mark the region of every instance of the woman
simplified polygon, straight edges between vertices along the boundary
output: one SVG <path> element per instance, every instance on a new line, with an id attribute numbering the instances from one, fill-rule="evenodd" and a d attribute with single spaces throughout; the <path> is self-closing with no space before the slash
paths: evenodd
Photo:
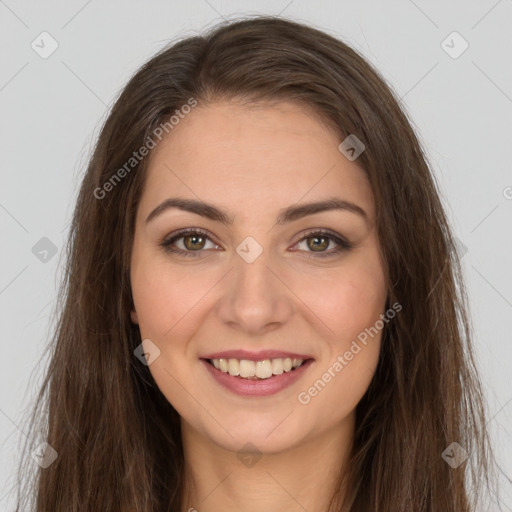
<path id="1" fill-rule="evenodd" d="M 423 151 L 396 98 L 376 71 L 349 46 L 316 29 L 272 16 L 223 24 L 204 36 L 187 38 L 161 51 L 140 69 L 123 90 L 104 125 L 82 184 L 72 224 L 62 306 L 49 370 L 39 397 L 40 412 L 49 424 L 38 454 L 40 464 L 35 495 L 36 511 L 257 511 L 261 510 L 467 512 L 476 507 L 479 484 L 488 478 L 490 453 L 481 388 L 474 365 L 464 285 L 452 235 Z"/>

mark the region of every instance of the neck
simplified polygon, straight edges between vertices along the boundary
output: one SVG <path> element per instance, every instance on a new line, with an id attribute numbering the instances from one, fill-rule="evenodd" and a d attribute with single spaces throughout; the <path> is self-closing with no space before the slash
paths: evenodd
<path id="1" fill-rule="evenodd" d="M 243 457 L 235 452 L 224 449 L 199 433 L 182 420 L 182 433 L 185 461 L 185 475 L 181 512 L 217 512 L 221 510 L 225 512 L 260 512 L 264 510 L 285 510 L 289 512 L 325 512 L 340 478 L 345 472 L 353 437 L 354 419 L 351 415 L 343 424 L 312 439 L 304 440 L 298 445 L 281 452 L 270 454 L 264 453 Z"/>

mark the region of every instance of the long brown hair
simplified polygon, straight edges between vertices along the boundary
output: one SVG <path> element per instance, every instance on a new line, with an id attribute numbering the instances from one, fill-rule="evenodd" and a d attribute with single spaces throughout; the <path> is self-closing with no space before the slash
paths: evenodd
<path id="1" fill-rule="evenodd" d="M 365 512 L 469 512 L 477 503 L 479 485 L 489 481 L 492 451 L 485 425 L 486 408 L 473 356 L 467 299 L 455 241 L 445 216 L 438 189 L 421 146 L 397 98 L 377 72 L 352 48 L 321 30 L 277 17 L 264 16 L 223 23 L 204 35 L 186 38 L 166 47 L 139 69 L 122 91 L 103 126 L 81 186 L 68 241 L 68 257 L 58 303 L 55 335 L 48 348 L 51 357 L 30 427 L 59 454 L 48 468 L 41 468 L 25 493 L 20 492 L 18 506 L 31 494 L 36 512 L 159 512 L 180 510 L 184 467 L 179 415 L 158 389 L 148 369 L 133 354 L 141 340 L 139 330 L 130 320 L 132 301 L 129 274 L 135 215 L 144 181 L 147 157 L 126 167 L 136 150 L 147 144 L 157 128 L 192 98 L 204 105 L 222 98 L 236 98 L 247 102 L 291 100 L 311 107 L 338 131 L 341 140 L 354 133 L 367 147 L 357 160 L 370 180 L 376 203 L 378 235 L 387 275 L 388 304 L 401 303 L 402 311 L 384 329 L 379 365 L 367 392 L 357 407 L 355 435 L 347 494 L 342 504 L 341 484 L 332 499 L 330 511 Z M 470 455 L 458 468 L 452 468 L 441 455 L 454 441 Z"/>

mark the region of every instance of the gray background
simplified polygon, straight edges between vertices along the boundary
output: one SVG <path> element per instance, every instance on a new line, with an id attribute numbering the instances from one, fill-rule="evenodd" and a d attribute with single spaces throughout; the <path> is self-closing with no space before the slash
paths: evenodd
<path id="1" fill-rule="evenodd" d="M 0 510 L 12 510 L 15 466 L 24 432 L 23 413 L 34 397 L 44 369 L 37 366 L 50 331 L 49 316 L 54 306 L 63 246 L 79 182 L 93 142 L 115 96 L 137 68 L 172 38 L 194 34 L 224 18 L 253 13 L 277 14 L 312 23 L 358 48 L 382 73 L 402 99 L 431 160 L 452 225 L 465 253 L 463 261 L 470 298 L 478 361 L 488 401 L 490 428 L 503 469 L 512 475 L 512 392 L 510 381 L 512 298 L 512 228 L 512 187 L 510 125 L 512 118 L 512 1 L 336 1 L 332 0 L 228 1 L 215 0 L 169 1 L 34 1 L 0 0 L 0 129 L 1 153 L 0 224 L 1 228 L 0 305 L 3 336 L 0 381 Z M 40 34 L 45 30 L 59 43 L 56 51 L 45 60 L 31 48 L 32 41 L 42 47 Z M 512 510 L 512 488 L 504 480 L 501 487 L 505 510 Z M 453 37 L 441 43 L 455 30 L 470 46 L 457 58 L 464 42 Z M 43 44 L 48 51 L 50 39 Z"/>

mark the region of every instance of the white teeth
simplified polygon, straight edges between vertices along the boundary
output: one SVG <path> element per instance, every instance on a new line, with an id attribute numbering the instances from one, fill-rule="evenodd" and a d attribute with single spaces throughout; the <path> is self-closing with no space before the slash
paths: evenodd
<path id="1" fill-rule="evenodd" d="M 258 361 L 231 359 L 212 359 L 211 362 L 215 368 L 233 376 L 239 376 L 243 378 L 256 379 L 266 379 L 275 375 L 279 375 L 285 372 L 290 372 L 293 368 L 297 368 L 303 364 L 304 360 L 295 358 L 278 358 L 276 359 L 269 359 Z"/>
<path id="2" fill-rule="evenodd" d="M 276 359 L 272 360 L 272 372 L 274 375 L 278 375 L 283 373 L 284 369 L 283 368 L 283 360 L 281 359 Z"/>
<path id="3" fill-rule="evenodd" d="M 256 362 L 256 366 L 255 375 L 263 380 L 272 376 L 272 365 L 270 360 L 263 360 L 265 361 L 260 361 Z"/>
<path id="4" fill-rule="evenodd" d="M 220 359 L 216 360 L 218 361 L 220 368 L 220 370 L 224 372 L 228 372 L 228 360 L 226 359 Z"/>
<path id="5" fill-rule="evenodd" d="M 228 371 L 230 375 L 234 376 L 238 376 L 240 373 L 239 362 L 235 359 L 229 359 L 228 362 Z"/>
<path id="6" fill-rule="evenodd" d="M 246 378 L 255 376 L 255 363 L 254 361 L 246 360 L 240 360 L 240 376 Z"/>

